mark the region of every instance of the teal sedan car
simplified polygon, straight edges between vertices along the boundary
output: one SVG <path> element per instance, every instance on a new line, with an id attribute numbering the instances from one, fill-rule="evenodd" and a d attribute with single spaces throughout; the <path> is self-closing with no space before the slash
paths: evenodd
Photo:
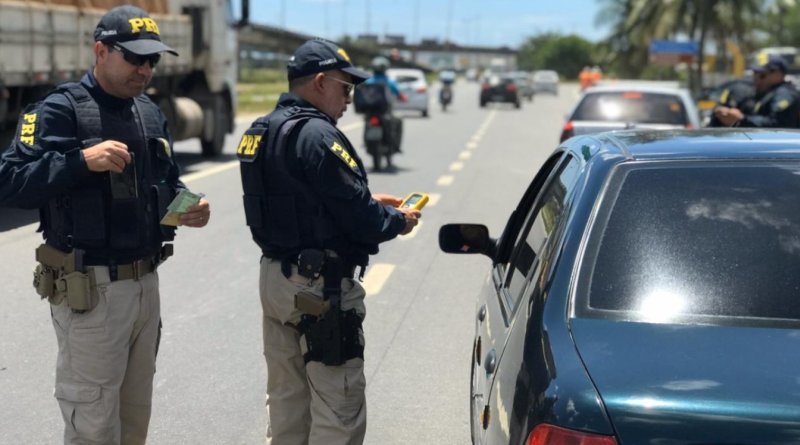
<path id="1" fill-rule="evenodd" d="M 482 224 L 446 224 L 439 231 L 440 248 L 449 253 L 486 255 L 492 260 L 485 285 L 478 293 L 471 365 L 470 420 L 473 444 L 553 445 L 558 444 L 605 445 L 800 444 L 800 132 L 744 130 L 673 130 L 665 131 L 626 131 L 575 137 L 561 144 L 535 175 L 500 236 L 494 238 Z"/>

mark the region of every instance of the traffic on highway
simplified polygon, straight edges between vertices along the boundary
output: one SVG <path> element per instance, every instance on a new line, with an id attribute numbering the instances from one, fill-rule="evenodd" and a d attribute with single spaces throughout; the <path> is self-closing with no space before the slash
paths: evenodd
<path id="1" fill-rule="evenodd" d="M 28 48 L 36 57 L 0 67 L 0 123 L 11 142 L 0 150 L 0 390 L 0 444 L 102 443 L 207 444 L 297 443 L 583 445 L 680 444 L 800 444 L 799 354 L 800 224 L 800 93 L 798 87 L 800 35 L 789 26 L 800 14 L 800 5 L 779 1 L 716 2 L 598 2 L 604 36 L 529 31 L 516 47 L 438 40 L 406 41 L 395 35 L 312 38 L 304 33 L 258 23 L 252 2 L 150 2 L 154 12 L 97 0 L 57 6 L 0 0 L 0 52 L 20 55 Z M 22 42 L 2 37 L 31 31 L 22 19 L 47 20 L 65 36 L 73 26 L 95 30 L 93 38 Z M 53 67 L 38 55 L 62 51 Z M 748 23 L 750 32 L 735 31 L 733 23 Z"/>

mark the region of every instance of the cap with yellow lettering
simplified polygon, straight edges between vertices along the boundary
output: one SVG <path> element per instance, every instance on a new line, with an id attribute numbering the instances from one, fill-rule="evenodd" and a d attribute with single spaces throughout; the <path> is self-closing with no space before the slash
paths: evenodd
<path id="1" fill-rule="evenodd" d="M 109 44 L 115 44 L 135 54 L 144 56 L 164 52 L 168 52 L 177 56 L 178 54 L 175 50 L 161 42 L 160 34 L 158 26 L 154 20 L 150 18 L 147 12 L 137 7 L 129 5 L 122 5 L 109 10 L 101 19 L 94 32 L 94 40 Z"/>

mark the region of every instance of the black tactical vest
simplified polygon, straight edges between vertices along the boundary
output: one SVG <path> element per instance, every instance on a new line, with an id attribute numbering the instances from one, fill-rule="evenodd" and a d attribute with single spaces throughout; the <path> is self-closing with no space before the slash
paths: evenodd
<path id="1" fill-rule="evenodd" d="M 75 113 L 77 138 L 84 149 L 107 139 L 123 140 L 133 155 L 133 168 L 127 177 L 129 186 L 123 194 L 118 193 L 119 179 L 109 172 L 93 173 L 77 186 L 66 193 L 53 198 L 42 211 L 42 229 L 48 242 L 63 250 L 74 248 L 86 250 L 88 258 L 95 262 L 132 260 L 156 253 L 163 242 L 174 239 L 175 228 L 158 224 L 177 191 L 167 181 L 171 163 L 171 149 L 168 138 L 163 129 L 157 106 L 144 96 L 134 98 L 132 112 L 136 127 L 120 122 L 120 118 L 101 108 L 84 86 L 76 82 L 61 84 L 51 94 L 64 94 L 69 100 Z M 116 119 L 117 126 L 109 125 Z"/>
<path id="2" fill-rule="evenodd" d="M 237 149 L 237 156 L 240 161 L 246 220 L 254 239 L 267 257 L 284 258 L 297 255 L 303 248 L 333 249 L 356 264 L 366 264 L 367 254 L 350 252 L 349 244 L 317 196 L 306 183 L 300 181 L 287 165 L 287 158 L 296 154 L 288 142 L 291 135 L 296 134 L 309 119 L 319 119 L 321 115 L 293 106 L 279 109 L 255 121 L 245 133 Z"/>

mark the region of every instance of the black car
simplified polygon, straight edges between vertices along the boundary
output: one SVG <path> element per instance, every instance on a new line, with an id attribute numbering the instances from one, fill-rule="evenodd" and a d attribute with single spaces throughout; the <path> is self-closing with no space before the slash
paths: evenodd
<path id="1" fill-rule="evenodd" d="M 491 102 L 512 103 L 516 109 L 521 107 L 519 88 L 514 77 L 506 76 L 490 76 L 483 81 L 481 86 L 480 99 L 480 106 L 485 107 L 487 103 Z"/>
<path id="2" fill-rule="evenodd" d="M 493 260 L 488 279 L 478 298 L 471 370 L 470 417 L 473 443 L 527 445 L 578 443 L 585 445 L 652 444 L 800 444 L 800 401 L 797 376 L 800 365 L 800 156 L 800 131 L 682 130 L 647 131 L 639 130 L 574 137 L 558 148 L 537 172 L 498 240 L 491 238 L 484 224 L 448 224 L 439 229 L 440 248 L 449 253 L 482 253 Z"/>

